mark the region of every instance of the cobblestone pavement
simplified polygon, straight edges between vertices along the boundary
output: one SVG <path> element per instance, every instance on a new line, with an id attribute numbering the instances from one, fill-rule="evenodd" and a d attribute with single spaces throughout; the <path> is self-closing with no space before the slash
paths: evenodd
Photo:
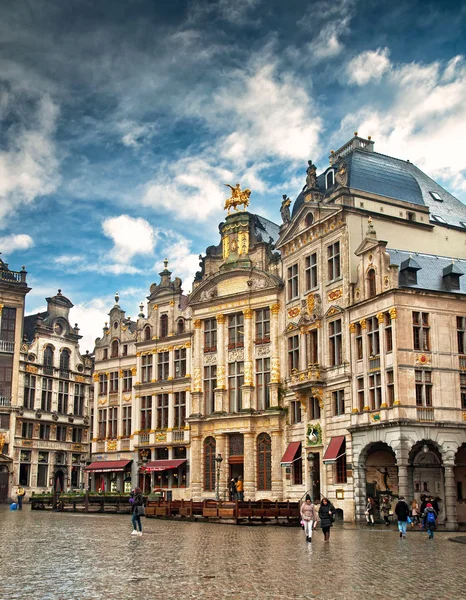
<path id="1" fill-rule="evenodd" d="M 167 600 L 280 599 L 357 600 L 370 599 L 455 600 L 466 599 L 465 546 L 449 541 L 458 534 L 438 533 L 432 542 L 421 532 L 408 532 L 407 540 L 401 540 L 395 528 L 361 528 L 339 525 L 333 528 L 329 544 L 324 544 L 321 531 L 317 530 L 312 544 L 307 544 L 301 528 L 265 526 L 238 526 L 143 519 L 143 537 L 131 536 L 130 517 L 122 515 L 85 515 L 31 511 L 26 505 L 22 512 L 10 512 L 7 506 L 0 506 L 0 600 L 126 600 L 132 597 L 142 600 L 162 599 Z"/>

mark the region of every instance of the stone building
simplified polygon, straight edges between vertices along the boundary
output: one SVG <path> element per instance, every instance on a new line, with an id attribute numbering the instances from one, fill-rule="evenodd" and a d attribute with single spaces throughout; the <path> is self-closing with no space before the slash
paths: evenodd
<path id="1" fill-rule="evenodd" d="M 20 350 L 18 389 L 15 399 L 16 421 L 11 430 L 14 466 L 14 485 L 22 484 L 28 493 L 45 491 L 53 488 L 59 491 L 82 488 L 84 484 L 84 468 L 89 457 L 89 422 L 89 392 L 91 383 L 92 361 L 90 355 L 82 356 L 79 350 L 79 327 L 69 322 L 69 312 L 73 305 L 58 289 L 58 294 L 47 299 L 47 310 L 39 314 L 25 317 L 23 331 L 24 335 Z"/>
<path id="2" fill-rule="evenodd" d="M 30 290 L 26 282 L 26 272 L 23 266 L 22 271 L 12 271 L 6 263 L 0 259 L 0 502 L 4 502 L 13 496 L 16 490 L 14 486 L 17 485 L 17 473 L 14 469 L 13 459 L 14 451 L 14 435 L 16 420 L 18 390 L 20 385 L 19 377 L 20 350 L 22 337 L 25 297 Z"/>
<path id="3" fill-rule="evenodd" d="M 331 156 L 329 167 L 319 176 L 310 162 L 305 186 L 293 205 L 292 217 L 283 224 L 277 247 L 281 252 L 286 283 L 287 402 L 291 419 L 286 440 L 295 444 L 297 461 L 309 463 L 307 481 L 316 496 L 324 493 L 343 510 L 346 518 L 362 518 L 366 496 L 405 495 L 409 500 L 427 493 L 440 498 L 441 518 L 451 525 L 465 520 L 464 509 L 466 418 L 465 412 L 463 339 L 465 283 L 461 279 L 465 271 L 466 207 L 408 161 L 397 160 L 374 152 L 374 142 L 356 136 Z M 305 486 L 296 485 L 296 498 Z M 376 232 L 383 232 L 384 241 L 379 241 Z"/>

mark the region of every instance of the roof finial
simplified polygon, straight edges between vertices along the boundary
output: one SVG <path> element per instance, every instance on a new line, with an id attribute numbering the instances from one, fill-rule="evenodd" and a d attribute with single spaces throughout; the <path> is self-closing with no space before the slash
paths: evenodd
<path id="1" fill-rule="evenodd" d="M 164 263 L 164 267 L 166 270 L 168 266 L 168 262 L 169 262 L 167 258 L 165 258 L 163 262 Z"/>
<path id="2" fill-rule="evenodd" d="M 358 131 L 355 131 L 354 134 L 354 136 L 358 136 Z"/>
<path id="3" fill-rule="evenodd" d="M 58 295 L 61 295 L 62 290 L 60 289 L 58 289 Z"/>
<path id="4" fill-rule="evenodd" d="M 115 302 L 117 306 L 118 305 L 120 297 L 118 292 L 116 292 L 114 298 L 115 298 Z"/>

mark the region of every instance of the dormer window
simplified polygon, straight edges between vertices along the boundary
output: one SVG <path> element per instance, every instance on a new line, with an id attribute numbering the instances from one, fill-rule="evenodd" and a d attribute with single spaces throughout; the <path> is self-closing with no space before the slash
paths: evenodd
<path id="1" fill-rule="evenodd" d="M 150 326 L 146 326 L 144 329 L 144 336 L 143 336 L 145 341 L 149 341 L 151 338 L 151 330 Z"/>
<path id="2" fill-rule="evenodd" d="M 431 219 L 439 223 L 446 223 L 445 219 L 442 217 L 438 215 L 433 214 L 432 216 L 431 214 Z"/>
<path id="3" fill-rule="evenodd" d="M 367 276 L 368 284 L 368 298 L 372 298 L 376 296 L 376 273 L 374 269 L 370 269 L 368 272 Z"/>
<path id="4" fill-rule="evenodd" d="M 160 338 L 164 338 L 168 336 L 168 315 L 166 314 L 162 314 L 160 318 Z"/>
<path id="5" fill-rule="evenodd" d="M 111 357 L 113 358 L 118 357 L 119 351 L 119 344 L 117 340 L 115 340 L 112 342 L 111 349 Z"/>
<path id="6" fill-rule="evenodd" d="M 406 215 L 408 221 L 413 222 L 417 221 L 416 220 L 416 213 L 408 211 Z"/>
<path id="7" fill-rule="evenodd" d="M 314 221 L 314 217 L 313 213 L 308 213 L 305 218 L 305 223 L 307 228 L 308 227 L 312 225 Z"/>
<path id="8" fill-rule="evenodd" d="M 429 193 L 433 199 L 439 202 L 443 202 L 443 200 L 437 192 L 431 191 Z"/>
<path id="9" fill-rule="evenodd" d="M 460 290 L 460 277 L 464 275 L 463 271 L 454 263 L 452 263 L 443 269 L 443 280 L 448 289 L 453 290 Z"/>
<path id="10" fill-rule="evenodd" d="M 181 334 L 184 333 L 184 328 L 185 330 L 184 323 L 184 319 L 179 319 L 177 322 L 177 334 Z"/>
<path id="11" fill-rule="evenodd" d="M 410 256 L 409 258 L 403 261 L 400 266 L 399 275 L 399 281 L 400 285 L 417 285 L 417 272 L 422 269 L 417 262 Z"/>
<path id="12" fill-rule="evenodd" d="M 326 189 L 327 189 L 331 188 L 334 184 L 334 172 L 335 171 L 331 170 L 326 174 Z"/>

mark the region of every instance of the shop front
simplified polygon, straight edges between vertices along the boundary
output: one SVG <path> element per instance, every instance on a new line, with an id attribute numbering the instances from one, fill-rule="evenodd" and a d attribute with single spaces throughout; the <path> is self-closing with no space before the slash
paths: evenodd
<path id="1" fill-rule="evenodd" d="M 131 490 L 131 466 L 132 460 L 118 460 L 114 461 L 97 461 L 90 464 L 85 470 L 90 477 L 89 490 L 95 492 L 112 492 L 129 493 Z"/>

